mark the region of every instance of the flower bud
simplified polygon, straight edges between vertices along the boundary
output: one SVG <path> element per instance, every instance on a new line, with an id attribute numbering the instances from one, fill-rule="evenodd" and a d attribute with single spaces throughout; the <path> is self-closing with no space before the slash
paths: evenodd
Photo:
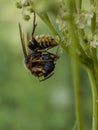
<path id="1" fill-rule="evenodd" d="M 16 1 L 16 7 L 20 9 L 22 8 L 22 3 L 18 1 L 17 3 Z"/>
<path id="2" fill-rule="evenodd" d="M 26 14 L 23 15 L 24 20 L 28 21 L 30 18 L 30 16 Z"/>

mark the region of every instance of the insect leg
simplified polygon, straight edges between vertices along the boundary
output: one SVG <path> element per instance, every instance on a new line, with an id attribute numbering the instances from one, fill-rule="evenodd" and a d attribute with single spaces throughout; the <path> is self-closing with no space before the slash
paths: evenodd
<path id="1" fill-rule="evenodd" d="M 52 59 L 48 59 L 46 60 L 40 58 L 40 57 L 38 58 L 30 58 L 30 62 L 31 64 L 34 63 L 40 63 L 53 61 Z"/>
<path id="2" fill-rule="evenodd" d="M 54 73 L 51 73 L 50 75 L 41 80 L 38 81 L 41 81 L 39 82 L 44 81 L 51 77 Z"/>
<path id="3" fill-rule="evenodd" d="M 55 44 L 55 45 L 48 47 L 47 50 L 48 50 L 54 47 L 58 46 L 58 44 Z"/>
<path id="4" fill-rule="evenodd" d="M 32 59 L 32 63 L 38 62 L 39 63 L 52 61 L 54 60 L 40 60 L 42 59 L 36 60 L 37 59 L 33 60 Z"/>
<path id="5" fill-rule="evenodd" d="M 19 30 L 21 42 L 23 53 L 24 54 L 24 58 L 28 57 L 27 56 L 27 54 L 25 44 L 24 35 L 23 37 L 21 26 L 19 22 Z"/>
<path id="6" fill-rule="evenodd" d="M 35 22 L 36 20 L 36 16 L 35 12 L 34 12 L 33 25 L 32 34 L 32 38 L 33 38 L 35 30 L 35 29 L 37 25 Z"/>
<path id="7" fill-rule="evenodd" d="M 39 52 L 46 52 L 51 55 L 55 58 L 56 61 L 59 57 L 57 54 L 54 54 L 50 52 L 47 50 L 43 50 L 45 49 L 41 50 L 36 50 Z"/>

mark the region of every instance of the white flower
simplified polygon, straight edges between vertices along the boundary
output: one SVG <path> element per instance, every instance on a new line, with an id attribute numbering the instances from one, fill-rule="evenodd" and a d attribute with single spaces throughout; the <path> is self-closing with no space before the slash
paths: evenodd
<path id="1" fill-rule="evenodd" d="M 78 13 L 75 17 L 75 24 L 76 24 L 78 28 L 82 29 L 86 27 L 87 26 L 91 26 L 91 20 L 94 14 L 93 12 L 85 12 L 87 11 L 83 12 L 79 14 Z"/>
<path id="2" fill-rule="evenodd" d="M 22 4 L 24 4 L 29 0 L 21 0 L 22 2 Z"/>
<path id="3" fill-rule="evenodd" d="M 96 36 L 95 34 L 92 38 L 92 40 L 90 40 L 90 46 L 94 48 L 96 48 L 96 47 L 98 44 L 97 34 Z"/>

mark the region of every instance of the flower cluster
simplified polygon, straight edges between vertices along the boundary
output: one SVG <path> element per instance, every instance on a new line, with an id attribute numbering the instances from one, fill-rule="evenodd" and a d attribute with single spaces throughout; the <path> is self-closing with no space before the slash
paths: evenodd
<path id="1" fill-rule="evenodd" d="M 86 27 L 90 27 L 91 25 L 91 19 L 93 18 L 94 14 L 94 12 L 82 11 L 81 13 L 77 14 L 76 13 L 75 20 L 75 24 L 76 24 L 78 28 L 83 29 Z"/>
<path id="2" fill-rule="evenodd" d="M 21 0 L 16 2 L 16 7 L 22 10 L 22 14 L 24 19 L 27 20 L 29 20 L 32 12 L 35 11 L 37 13 L 42 14 L 48 12 L 54 12 L 55 15 L 58 11 L 57 12 L 58 8 L 58 2 L 57 1 L 59 0 L 47 0 L 49 1 L 43 0 Z"/>
<path id="3" fill-rule="evenodd" d="M 88 28 L 91 28 L 92 24 L 92 20 L 94 16 L 94 15 L 96 12 L 95 13 L 95 9 L 92 5 L 89 11 L 85 10 L 82 10 L 82 8 L 79 12 L 75 12 L 73 16 L 74 22 L 75 26 L 76 24 L 77 31 L 82 30 L 85 32 L 85 30 Z M 68 19 L 69 21 L 68 17 L 69 13 L 68 15 L 68 10 L 63 6 L 65 5 L 63 0 L 61 1 L 60 12 L 61 12 L 59 16 L 58 14 L 57 21 L 58 26 L 64 37 L 65 38 L 68 34 L 69 30 L 68 25 Z M 98 39 L 96 35 L 94 34 L 89 33 L 90 34 L 87 34 L 91 36 L 86 36 L 86 33 L 84 33 L 84 36 L 83 37 L 91 37 L 92 34 L 92 38 L 88 39 L 90 38 L 87 38 L 87 41 L 89 41 L 88 44 L 89 42 L 90 46 L 95 48 L 98 44 Z M 93 32 L 95 33 L 97 31 Z M 67 38 L 66 41 L 68 41 Z M 69 40 L 69 37 L 68 38 Z"/>
<path id="4" fill-rule="evenodd" d="M 89 10 L 88 10 L 84 8 L 83 9 L 78 7 L 78 9 L 77 10 L 77 6 L 73 3 L 69 1 L 61 0 L 53 0 L 55 1 L 49 0 L 50 1 L 42 0 L 21 0 L 16 3 L 17 7 L 21 9 L 22 11 L 23 18 L 26 20 L 29 20 L 31 15 L 33 11 L 37 13 L 42 20 L 46 23 L 55 36 L 56 38 L 57 34 L 59 38 L 58 42 L 62 47 L 73 55 L 71 51 L 67 49 L 72 48 L 71 46 L 74 46 L 74 51 L 78 57 L 79 58 L 81 59 L 82 63 L 85 63 L 85 59 L 88 60 L 85 58 L 83 59 L 83 57 L 86 57 L 88 58 L 88 52 L 85 51 L 89 51 L 89 53 L 92 49 L 97 47 L 98 43 L 97 33 L 97 29 L 96 22 L 98 18 L 96 11 L 96 7 L 94 5 L 90 5 Z M 49 13 L 55 16 L 55 21 L 58 27 L 59 33 L 58 32 L 53 25 L 49 17 L 48 16 Z M 55 8 L 54 6 L 55 4 Z M 60 37 L 59 35 L 60 33 Z"/>
<path id="5" fill-rule="evenodd" d="M 33 1 L 29 0 L 20 0 L 22 1 L 17 1 L 16 3 L 16 7 L 20 9 L 21 9 L 22 14 L 24 19 L 27 20 L 31 19 L 30 18 L 30 16 L 33 11 L 32 4 L 33 6 Z"/>

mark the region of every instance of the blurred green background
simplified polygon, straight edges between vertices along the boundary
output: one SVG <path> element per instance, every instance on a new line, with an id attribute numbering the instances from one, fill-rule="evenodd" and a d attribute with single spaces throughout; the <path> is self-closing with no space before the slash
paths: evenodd
<path id="1" fill-rule="evenodd" d="M 74 130 L 76 122 L 75 118 L 74 93 L 73 90 L 72 71 L 70 57 L 64 52 L 62 53 L 60 58 L 57 63 L 55 70 L 55 74 L 49 79 L 43 82 L 39 82 L 38 79 L 33 76 L 24 68 L 23 59 L 23 55 L 21 47 L 18 26 L 18 22 L 21 22 L 24 29 L 25 35 L 27 28 L 31 31 L 32 23 L 32 19 L 28 22 L 23 21 L 22 16 L 19 9 L 15 8 L 15 1 L 9 0 L 0 0 L 0 130 L 57 130 Z M 87 74 L 80 65 L 80 73 L 81 101 L 82 111 L 84 126 L 85 130 L 91 130 L 91 120 L 92 106 L 91 93 L 90 86 Z M 36 30 L 36 34 L 40 34 L 43 33 L 47 34 L 51 34 L 49 30 L 43 22 L 38 18 L 38 25 Z"/>

